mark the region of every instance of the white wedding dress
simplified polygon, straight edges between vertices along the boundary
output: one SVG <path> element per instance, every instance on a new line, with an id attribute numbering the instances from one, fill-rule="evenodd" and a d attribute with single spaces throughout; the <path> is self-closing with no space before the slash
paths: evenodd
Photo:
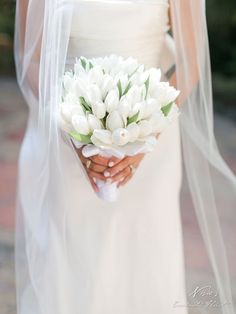
<path id="1" fill-rule="evenodd" d="M 211 114 L 212 110 L 209 58 L 205 24 L 204 1 L 170 1 L 173 15 L 173 27 L 176 37 L 176 48 L 168 33 L 168 0 L 57 0 L 43 1 L 31 0 L 26 12 L 27 22 L 24 31 L 24 19 L 25 1 L 17 1 L 15 54 L 18 82 L 29 106 L 29 118 L 19 160 L 19 187 L 17 203 L 16 240 L 16 253 L 17 314 L 188 314 L 188 308 L 185 283 L 185 271 L 179 197 L 182 179 L 182 163 L 179 120 L 175 122 L 159 136 L 155 150 L 145 156 L 133 177 L 125 186 L 121 187 L 118 201 L 111 203 L 103 201 L 93 191 L 85 170 L 70 140 L 59 130 L 56 112 L 61 98 L 61 76 L 65 67 L 72 68 L 76 57 L 101 57 L 111 54 L 133 57 L 148 67 L 161 67 L 165 75 L 175 60 L 180 78 L 179 82 L 182 98 L 191 87 L 191 93 L 182 109 L 181 130 L 185 164 L 195 208 L 223 302 L 231 302 L 224 248 L 220 231 L 217 213 L 224 199 L 228 201 L 230 194 L 218 193 L 218 188 L 225 184 L 230 193 L 234 192 L 224 178 L 232 179 L 229 183 L 236 182 L 221 159 L 214 143 Z M 198 88 L 192 88 L 196 73 L 200 74 Z M 204 168 L 206 184 L 202 187 L 201 173 Z M 226 175 L 218 182 L 219 171 Z M 196 31 L 189 41 L 192 30 Z M 230 314 L 235 311 L 224 309 Z M 185 32 L 187 24 L 190 31 Z"/>
<path id="2" fill-rule="evenodd" d="M 30 208 L 26 215 L 34 234 L 40 241 L 36 243 L 29 233 L 26 250 L 30 249 L 31 262 L 29 270 L 31 275 L 31 285 L 23 292 L 20 304 L 20 314 L 169 314 L 175 313 L 186 314 L 188 309 L 175 304 L 186 304 L 183 248 L 179 198 L 181 183 L 181 156 L 179 126 L 178 121 L 158 137 L 158 144 L 153 152 L 145 156 L 131 181 L 121 188 L 118 201 L 114 203 L 107 203 L 98 198 L 92 188 L 82 165 L 70 142 L 65 139 L 61 152 L 69 180 L 67 184 L 68 210 L 61 210 L 61 204 L 53 200 L 53 193 L 50 208 L 50 215 L 54 215 L 50 223 L 49 233 L 44 239 L 42 229 L 47 221 L 46 216 L 34 217 L 34 205 L 23 204 L 24 208 Z M 71 67 L 76 56 L 94 57 L 107 55 L 113 53 L 126 57 L 133 56 L 148 67 L 157 67 L 163 63 L 163 45 L 168 26 L 168 0 L 144 1 L 123 1 L 75 0 L 76 4 L 73 17 L 67 59 L 67 68 Z M 35 121 L 31 120 L 28 127 L 32 132 L 28 132 L 21 150 L 21 166 L 26 172 L 20 186 L 27 186 L 35 180 L 34 169 L 29 169 L 27 160 L 33 158 L 30 147 L 38 142 L 34 135 Z M 47 253 L 42 261 L 37 256 L 37 244 L 39 251 L 45 244 Z M 63 221 L 66 239 L 62 239 L 62 232 L 59 221 Z M 28 190 L 21 191 L 27 193 L 23 199 L 27 199 Z M 39 219 L 45 222 L 42 226 Z M 63 248 L 66 243 L 66 254 Z M 55 189 L 57 184 L 53 181 Z M 38 269 L 42 270 L 38 275 Z"/>
<path id="3" fill-rule="evenodd" d="M 67 213 L 66 226 L 68 253 L 75 282 L 71 290 L 61 288 L 58 309 L 66 308 L 65 302 L 76 302 L 78 313 L 60 311 L 64 314 L 161 314 L 179 313 L 184 314 L 188 310 L 184 307 L 175 307 L 175 303 L 185 303 L 185 291 L 182 235 L 179 202 L 179 194 L 181 183 L 181 157 L 178 121 L 160 136 L 156 149 L 145 157 L 131 181 L 120 189 L 119 201 L 112 203 L 107 203 L 99 199 L 93 191 L 79 160 L 71 146 L 65 143 L 64 149 L 71 174 L 71 198 L 74 204 L 74 210 Z M 67 66 L 70 67 L 78 56 L 94 57 L 107 55 L 113 53 L 126 57 L 133 56 L 148 67 L 159 65 L 162 54 L 163 43 L 168 27 L 168 0 L 146 1 L 83 1 L 77 0 L 71 30 L 71 34 L 68 51 Z"/>

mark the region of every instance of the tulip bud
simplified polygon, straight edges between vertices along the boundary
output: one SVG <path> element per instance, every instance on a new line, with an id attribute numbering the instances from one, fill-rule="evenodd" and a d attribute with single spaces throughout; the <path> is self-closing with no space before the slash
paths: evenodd
<path id="1" fill-rule="evenodd" d="M 85 98 L 88 102 L 88 103 L 92 104 L 96 102 L 96 101 L 100 101 L 102 100 L 101 93 L 101 92 L 98 86 L 94 84 L 90 84 L 92 85 L 87 86 L 86 91 Z"/>
<path id="2" fill-rule="evenodd" d="M 81 134 L 86 135 L 90 133 L 90 129 L 89 124 L 86 117 L 84 116 L 78 115 L 74 115 L 72 118 L 72 124 L 75 130 L 76 131 Z"/>
<path id="3" fill-rule="evenodd" d="M 130 139 L 129 140 L 130 142 L 134 142 L 138 139 L 140 131 L 139 127 L 137 123 L 132 123 L 128 125 L 127 128 L 126 128 L 130 135 Z"/>
<path id="4" fill-rule="evenodd" d="M 69 72 L 65 73 L 65 74 L 63 78 L 63 85 L 66 92 L 69 92 L 74 81 L 72 73 Z"/>
<path id="5" fill-rule="evenodd" d="M 99 119 L 101 119 L 105 117 L 106 113 L 106 108 L 105 104 L 101 101 L 97 101 L 94 103 L 92 103 L 92 111 L 95 116 Z"/>
<path id="6" fill-rule="evenodd" d="M 101 67 L 100 66 L 97 66 L 93 67 L 93 68 L 89 70 L 88 74 L 88 78 L 90 83 L 94 83 L 100 86 L 102 85 L 103 81 L 103 75 L 104 75 Z"/>
<path id="7" fill-rule="evenodd" d="M 112 134 L 112 139 L 114 144 L 120 146 L 122 146 L 128 143 L 130 138 L 130 135 L 128 131 L 124 128 L 119 128 L 115 130 L 114 130 Z"/>
<path id="8" fill-rule="evenodd" d="M 110 131 L 108 130 L 100 129 L 102 130 L 96 129 L 93 133 L 91 137 L 91 140 L 93 144 L 97 146 L 106 145 L 111 145 L 112 143 L 112 136 Z"/>
<path id="9" fill-rule="evenodd" d="M 180 115 L 180 111 L 178 106 L 174 103 L 173 102 L 171 109 L 166 118 L 167 118 L 167 120 L 171 122 L 175 119 Z"/>
<path id="10" fill-rule="evenodd" d="M 124 95 L 121 99 L 120 103 L 117 109 L 120 115 L 126 120 L 129 115 L 131 111 L 131 105 L 127 100 L 125 96 Z"/>
<path id="11" fill-rule="evenodd" d="M 75 104 L 79 103 L 79 99 L 78 98 L 74 93 L 70 92 L 64 97 L 64 103 L 71 104 Z"/>
<path id="12" fill-rule="evenodd" d="M 142 100 L 141 93 L 141 88 L 139 86 L 135 85 L 133 85 L 129 90 L 127 94 L 126 95 L 127 101 L 132 104 L 134 104 L 141 101 Z"/>
<path id="13" fill-rule="evenodd" d="M 76 76 L 84 77 L 84 76 L 86 73 L 86 71 L 82 65 L 80 60 L 78 58 L 74 66 L 74 72 Z"/>
<path id="14" fill-rule="evenodd" d="M 148 121 L 151 123 L 152 131 L 152 133 L 161 133 L 165 128 L 168 122 L 167 118 L 164 115 L 161 111 L 162 110 L 159 110 L 153 114 Z"/>
<path id="15" fill-rule="evenodd" d="M 68 133 L 70 133 L 72 130 L 71 124 L 69 123 L 65 120 L 64 120 L 62 116 L 59 116 L 59 120 L 58 121 L 60 128 L 64 131 Z"/>
<path id="16" fill-rule="evenodd" d="M 138 124 L 140 131 L 140 136 L 143 137 L 144 137 L 151 134 L 152 132 L 152 125 L 149 121 L 145 120 L 143 120 L 138 123 Z"/>
<path id="17" fill-rule="evenodd" d="M 119 97 L 118 90 L 116 89 L 114 89 L 110 91 L 107 96 L 105 100 L 106 107 L 106 111 L 110 113 L 115 110 L 117 109 L 119 102 Z"/>
<path id="18" fill-rule="evenodd" d="M 135 115 L 135 114 L 139 112 L 139 119 L 142 119 L 144 115 L 146 107 L 146 105 L 145 101 L 143 101 L 141 102 L 135 103 L 132 108 L 130 112 L 129 117 L 131 117 Z"/>
<path id="19" fill-rule="evenodd" d="M 61 114 L 63 119 L 69 123 L 71 122 L 71 119 L 73 115 L 84 115 L 84 113 L 82 107 L 78 104 L 79 105 L 75 105 L 67 103 L 66 104 L 65 102 L 61 104 Z"/>
<path id="20" fill-rule="evenodd" d="M 124 123 L 122 118 L 118 112 L 119 111 L 114 111 L 110 113 L 107 117 L 106 121 L 106 125 L 107 129 L 111 130 L 112 131 L 116 130 L 114 129 L 122 128 L 124 127 Z"/>
<path id="21" fill-rule="evenodd" d="M 159 106 L 163 107 L 172 102 L 177 98 L 180 92 L 173 87 L 171 85 L 170 87 L 168 82 L 161 82 L 155 86 L 156 87 L 152 89 L 150 93 L 152 96 L 152 97 L 156 99 Z"/>
<path id="22" fill-rule="evenodd" d="M 134 71 L 136 71 L 139 65 L 136 59 L 135 59 L 131 57 L 129 57 L 129 58 L 125 60 L 125 72 L 129 74 L 127 75 L 130 75 L 134 73 Z"/>
<path id="23" fill-rule="evenodd" d="M 115 87 L 115 83 L 113 79 L 110 75 L 106 74 L 103 77 L 103 81 L 101 87 L 102 99 L 104 99 L 108 92 L 114 88 Z"/>
<path id="24" fill-rule="evenodd" d="M 69 123 L 70 122 L 71 122 L 72 113 L 71 111 L 71 107 L 68 105 L 64 103 L 64 104 L 61 105 L 61 115 L 63 119 L 64 120 Z"/>
<path id="25" fill-rule="evenodd" d="M 89 114 L 87 119 L 88 119 L 89 126 L 92 131 L 96 129 L 102 129 L 103 127 L 103 126 L 100 120 L 95 116 L 93 114 Z"/>
<path id="26" fill-rule="evenodd" d="M 160 109 L 160 107 L 157 102 L 154 98 L 150 98 L 146 100 L 145 112 L 144 113 L 143 117 L 146 118 L 153 114 L 155 111 Z"/>

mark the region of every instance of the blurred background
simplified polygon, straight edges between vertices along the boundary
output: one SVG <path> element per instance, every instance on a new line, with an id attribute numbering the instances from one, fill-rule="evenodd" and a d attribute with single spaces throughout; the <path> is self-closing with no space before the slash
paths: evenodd
<path id="1" fill-rule="evenodd" d="M 14 19 L 15 0 L 0 0 L 0 314 L 15 314 L 14 259 L 13 241 L 14 237 L 14 213 L 17 169 L 17 158 L 24 133 L 27 116 L 27 108 L 17 86 L 15 76 L 13 53 Z M 236 173 L 236 39 L 236 0 L 207 0 L 207 15 L 211 56 L 212 65 L 215 114 L 215 131 L 220 150 L 233 171 Z M 187 210 L 182 212 L 185 237 L 185 248 L 187 264 L 192 280 L 196 279 L 206 283 L 210 275 L 207 270 L 207 257 L 202 247 L 196 223 L 192 212 Z M 182 201 L 188 207 L 192 206 L 188 196 L 187 188 L 183 186 Z M 229 231 L 235 236 L 230 244 L 231 248 L 236 248 L 236 226 L 229 225 Z M 236 272 L 235 265 L 231 265 L 231 272 L 236 284 Z M 193 308 L 190 313 L 198 313 Z M 235 284 L 234 289 L 234 297 L 236 291 Z M 213 313 L 217 314 L 217 308 Z"/>

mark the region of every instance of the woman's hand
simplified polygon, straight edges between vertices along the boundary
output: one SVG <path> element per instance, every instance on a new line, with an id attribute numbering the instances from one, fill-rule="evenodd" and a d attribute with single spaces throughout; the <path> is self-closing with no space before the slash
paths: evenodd
<path id="1" fill-rule="evenodd" d="M 95 192 L 98 192 L 98 188 L 96 184 L 97 179 L 108 182 L 112 183 L 113 182 L 118 182 L 118 187 L 125 185 L 132 177 L 136 169 L 139 165 L 142 159 L 144 158 L 145 154 L 138 154 L 131 157 L 126 157 L 122 159 L 119 159 L 113 156 L 110 158 L 103 157 L 99 155 L 97 155 L 87 158 L 83 156 L 82 152 L 82 148 L 78 149 L 74 147 L 81 161 L 84 166 L 91 184 Z"/>
<path id="2" fill-rule="evenodd" d="M 100 180 L 107 181 L 107 177 L 104 174 L 104 172 L 110 170 L 110 168 L 114 166 L 120 162 L 120 159 L 119 159 L 115 157 L 108 158 L 97 155 L 87 158 L 83 156 L 82 151 L 83 146 L 82 148 L 78 149 L 75 148 L 76 151 L 86 171 L 91 184 L 96 193 L 97 191 L 98 193 L 98 188 L 96 184 L 96 180 L 98 179 Z"/>
<path id="3" fill-rule="evenodd" d="M 139 154 L 132 156 L 128 156 L 124 158 L 119 162 L 111 168 L 104 171 L 104 175 L 110 183 L 111 182 L 118 182 L 118 187 L 125 185 L 133 176 L 134 173 L 136 169 L 139 165 L 143 158 L 144 158 L 145 154 Z"/>

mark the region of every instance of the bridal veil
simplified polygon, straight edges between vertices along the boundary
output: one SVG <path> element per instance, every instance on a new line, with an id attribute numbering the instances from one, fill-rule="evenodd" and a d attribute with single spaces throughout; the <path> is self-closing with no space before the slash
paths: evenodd
<path id="1" fill-rule="evenodd" d="M 25 139 L 23 144 L 29 155 L 19 159 L 19 176 L 17 210 L 16 243 L 17 303 L 19 314 L 32 313 L 36 314 L 34 304 L 38 304 L 41 314 L 61 313 L 62 309 L 57 308 L 56 299 L 53 292 L 56 288 L 60 292 L 61 285 L 70 285 L 70 279 L 65 270 L 61 279 L 51 278 L 50 269 L 58 270 L 70 268 L 67 262 L 67 245 L 64 226 L 64 218 L 71 205 L 67 195 L 69 179 L 61 148 L 62 141 L 56 118 L 61 92 L 61 80 L 65 66 L 71 23 L 74 7 L 74 0 L 17 0 L 15 35 L 15 57 L 18 82 L 29 107 L 29 120 Z M 211 75 L 204 0 L 170 0 L 172 25 L 175 44 L 175 59 L 178 88 L 181 92 L 182 112 L 180 119 L 184 165 L 195 211 L 214 274 L 220 298 L 219 314 L 235 314 L 232 297 L 230 271 L 229 273 L 230 251 L 227 247 L 227 233 L 225 232 L 224 215 L 229 210 L 227 203 L 236 204 L 236 178 L 221 157 L 214 137 L 213 122 Z M 32 298 L 32 309 L 23 309 L 24 298 Z M 207 309 L 199 306 L 200 311 L 206 313 Z M 68 308 L 67 313 L 74 313 L 73 309 Z M 231 220 L 236 220 L 234 214 Z M 129 1 L 136 5 L 136 1 Z"/>

